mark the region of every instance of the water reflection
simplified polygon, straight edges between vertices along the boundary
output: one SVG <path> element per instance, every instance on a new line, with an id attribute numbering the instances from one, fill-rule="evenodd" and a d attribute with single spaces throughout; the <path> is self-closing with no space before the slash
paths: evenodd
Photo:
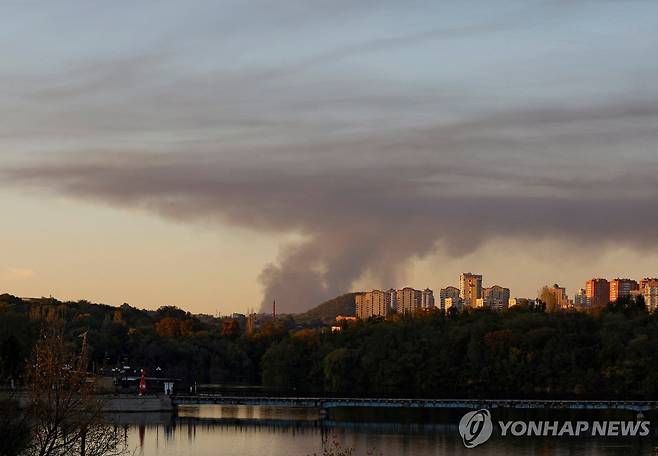
<path id="1" fill-rule="evenodd" d="M 505 455 L 509 454 L 598 456 L 603 455 L 656 455 L 656 439 L 544 439 L 494 438 L 481 447 L 469 450 L 463 447 L 455 420 L 412 422 L 376 422 L 359 420 L 351 421 L 341 414 L 340 419 L 320 419 L 319 410 L 242 406 L 186 406 L 180 408 L 176 416 L 165 414 L 136 414 L 118 415 L 114 417 L 124 429 L 126 441 L 131 448 L 136 448 L 136 454 L 147 456 L 189 455 L 200 456 L 210 455 L 241 456 L 302 456 L 323 453 L 323 449 L 333 446 L 335 441 L 344 447 L 354 449 L 354 455 L 410 456 L 469 455 Z"/>

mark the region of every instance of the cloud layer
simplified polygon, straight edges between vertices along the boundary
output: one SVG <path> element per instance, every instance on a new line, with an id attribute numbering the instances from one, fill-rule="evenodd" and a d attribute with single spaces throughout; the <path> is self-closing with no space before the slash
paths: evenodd
<path id="1" fill-rule="evenodd" d="M 199 27 L 185 35 L 172 25 L 140 42 L 145 50 L 137 52 L 120 47 L 95 53 L 94 45 L 42 69 L 19 63 L 0 77 L 0 100 L 10 114 L 0 125 L 3 185 L 35 189 L 124 208 L 137 208 L 185 223 L 215 223 L 237 226 L 282 237 L 295 232 L 299 240 L 282 245 L 278 259 L 268 259 L 260 275 L 266 309 L 274 298 L 282 311 L 300 311 L 347 290 L 364 274 L 393 285 L 411 260 L 441 250 L 453 256 L 473 252 L 494 238 L 534 240 L 547 238 L 575 242 L 592 252 L 614 243 L 646 250 L 658 240 L 658 94 L 653 83 L 657 64 L 647 57 L 656 46 L 650 3 L 639 4 L 636 17 L 620 17 L 613 4 L 546 2 L 508 2 L 502 10 L 452 8 L 442 11 L 411 7 L 401 10 L 398 1 L 338 11 L 322 2 L 310 7 L 291 1 L 278 13 L 264 17 L 251 10 L 236 10 L 234 21 L 220 17 L 230 27 L 218 28 L 193 11 Z"/>
<path id="2" fill-rule="evenodd" d="M 182 222 L 218 222 L 277 234 L 300 232 L 305 239 L 283 247 L 278 260 L 264 268 L 261 279 L 265 287 L 264 304 L 276 299 L 283 311 L 297 311 L 350 288 L 352 282 L 367 273 L 391 284 L 410 258 L 427 256 L 440 244 L 451 256 L 472 252 L 488 240 L 499 237 L 568 239 L 596 249 L 613 242 L 645 249 L 658 239 L 657 162 L 648 160 L 639 168 L 640 159 L 608 169 L 613 158 L 599 164 L 573 151 L 597 149 L 614 151 L 618 146 L 605 145 L 614 137 L 622 143 L 650 143 L 658 139 L 651 126 L 656 122 L 656 113 L 643 104 L 600 107 L 591 110 L 508 113 L 444 128 L 388 132 L 345 141 L 313 143 L 310 157 L 306 143 L 282 148 L 267 146 L 229 153 L 196 152 L 156 154 L 135 152 L 78 154 L 11 169 L 2 176 L 7 181 L 116 205 L 142 208 Z M 502 163 L 481 153 L 487 143 L 489 153 L 525 149 L 525 153 Z M 565 160 L 534 152 L 550 147 L 572 150 Z M 514 132 L 534 132 L 530 141 Z"/>

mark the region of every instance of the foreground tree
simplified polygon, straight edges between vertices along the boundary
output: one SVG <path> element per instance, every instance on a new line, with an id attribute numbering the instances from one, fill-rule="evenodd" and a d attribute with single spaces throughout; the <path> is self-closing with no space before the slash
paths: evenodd
<path id="1" fill-rule="evenodd" d="M 126 449 L 121 444 L 118 429 L 104 421 L 102 411 L 103 405 L 100 397 L 94 394 L 94 380 L 87 375 L 86 333 L 84 336 L 81 353 L 76 356 L 66 348 L 61 331 L 53 330 L 41 338 L 35 346 L 33 357 L 27 369 L 27 376 L 30 387 L 30 405 L 28 413 L 30 420 L 30 443 L 26 452 L 28 455 L 53 456 L 78 454 L 82 456 L 99 456 L 124 454 Z"/>

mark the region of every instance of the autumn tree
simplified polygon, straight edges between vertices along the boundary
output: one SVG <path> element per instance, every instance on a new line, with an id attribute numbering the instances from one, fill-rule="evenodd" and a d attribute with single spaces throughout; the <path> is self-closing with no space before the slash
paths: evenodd
<path id="1" fill-rule="evenodd" d="M 30 390 L 30 405 L 28 413 L 30 418 L 30 443 L 25 454 L 43 456 L 54 456 L 78 454 L 84 456 L 118 455 L 125 453 L 125 448 L 121 446 L 118 431 L 104 421 L 102 411 L 102 401 L 94 393 L 94 383 L 87 373 L 86 333 L 80 355 L 72 354 L 66 347 L 61 330 L 55 328 L 43 336 L 35 345 L 33 355 L 27 369 L 27 377 Z"/>
<path id="2" fill-rule="evenodd" d="M 191 319 L 182 320 L 178 318 L 170 317 L 165 317 L 155 323 L 154 328 L 157 334 L 162 337 L 182 337 L 187 338 L 193 336 L 195 332 L 195 321 Z"/>
<path id="3" fill-rule="evenodd" d="M 221 333 L 222 337 L 234 338 L 240 336 L 240 326 L 238 321 L 234 319 L 227 319 L 222 322 L 222 326 Z"/>
<path id="4" fill-rule="evenodd" d="M 181 332 L 181 321 L 176 318 L 170 317 L 165 317 L 158 321 L 154 326 L 156 333 L 162 337 L 176 337 L 180 336 Z"/>

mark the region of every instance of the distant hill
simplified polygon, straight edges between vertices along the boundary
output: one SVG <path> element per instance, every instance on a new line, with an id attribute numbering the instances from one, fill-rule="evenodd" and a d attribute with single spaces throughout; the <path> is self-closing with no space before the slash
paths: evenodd
<path id="1" fill-rule="evenodd" d="M 357 293 L 348 293 L 327 301 L 304 313 L 297 315 L 294 317 L 296 321 L 301 323 L 315 321 L 319 320 L 323 322 L 333 321 L 337 315 L 354 316 L 356 311 L 355 302 L 355 297 Z"/>

